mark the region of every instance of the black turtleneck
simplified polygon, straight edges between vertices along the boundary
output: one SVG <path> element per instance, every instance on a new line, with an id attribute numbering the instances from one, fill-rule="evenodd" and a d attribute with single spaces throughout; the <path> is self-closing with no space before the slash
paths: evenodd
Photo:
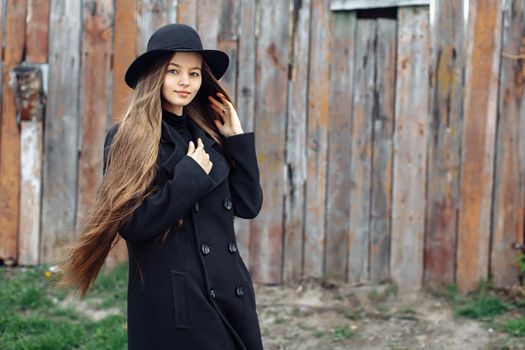
<path id="1" fill-rule="evenodd" d="M 162 117 L 165 122 L 171 127 L 178 132 L 180 136 L 184 139 L 187 144 L 194 139 L 191 133 L 188 128 L 188 115 L 183 112 L 182 116 L 177 115 L 164 109 L 163 110 Z"/>

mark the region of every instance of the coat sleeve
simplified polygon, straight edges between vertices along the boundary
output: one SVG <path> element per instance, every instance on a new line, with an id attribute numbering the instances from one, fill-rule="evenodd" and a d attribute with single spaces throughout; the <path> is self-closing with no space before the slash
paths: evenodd
<path id="1" fill-rule="evenodd" d="M 196 202 L 214 186 L 213 180 L 195 160 L 186 154 L 175 166 L 172 178 L 165 181 L 159 190 L 147 196 L 133 213 L 129 220 L 119 227 L 119 234 L 126 240 L 132 242 L 136 242 L 148 239 L 163 233 L 170 227 L 176 224 L 179 219 L 183 217 L 192 206 Z M 112 135 L 109 132 L 105 143 L 110 144 Z M 107 146 L 104 149 L 104 163 L 106 163 L 107 153 Z"/>
<path id="2" fill-rule="evenodd" d="M 259 169 L 256 155 L 255 144 L 255 137 L 254 132 L 250 132 L 227 137 L 223 140 L 230 157 L 234 160 L 235 165 L 231 170 L 229 178 L 234 212 L 235 215 L 241 218 L 252 219 L 256 217 L 262 208 L 263 198 L 263 192 L 260 183 Z"/>

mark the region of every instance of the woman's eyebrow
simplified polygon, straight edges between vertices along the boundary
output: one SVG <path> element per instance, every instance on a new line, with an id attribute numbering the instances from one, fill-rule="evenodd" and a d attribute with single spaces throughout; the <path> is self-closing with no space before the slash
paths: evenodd
<path id="1" fill-rule="evenodd" d="M 175 63 L 170 62 L 169 65 L 173 65 L 177 67 L 181 67 L 181 66 Z M 189 69 L 197 69 L 201 70 L 201 68 L 199 67 L 193 67 Z"/>

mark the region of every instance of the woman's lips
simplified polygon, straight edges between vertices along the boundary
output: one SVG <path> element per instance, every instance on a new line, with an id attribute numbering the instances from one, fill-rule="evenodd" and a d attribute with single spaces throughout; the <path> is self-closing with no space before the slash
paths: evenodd
<path id="1" fill-rule="evenodd" d="M 185 97 L 189 96 L 189 93 L 187 92 L 182 92 L 176 91 L 176 93 L 180 96 Z"/>

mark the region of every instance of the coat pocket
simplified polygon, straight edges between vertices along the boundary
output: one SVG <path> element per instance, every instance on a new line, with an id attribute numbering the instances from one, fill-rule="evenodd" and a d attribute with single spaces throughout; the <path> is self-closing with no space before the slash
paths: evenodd
<path id="1" fill-rule="evenodd" d="M 171 270 L 171 277 L 172 293 L 173 307 L 175 326 L 179 328 L 190 328 L 189 302 L 188 285 L 187 274 L 179 271 Z"/>

